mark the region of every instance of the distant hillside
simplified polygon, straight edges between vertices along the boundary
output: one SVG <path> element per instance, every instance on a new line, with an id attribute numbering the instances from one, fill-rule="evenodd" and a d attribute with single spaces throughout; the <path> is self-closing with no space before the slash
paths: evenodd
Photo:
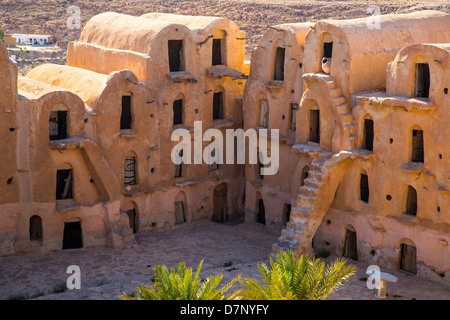
<path id="1" fill-rule="evenodd" d="M 66 12 L 68 7 L 75 4 L 81 8 L 81 20 L 83 25 L 94 15 L 108 11 L 113 11 L 138 16 L 148 12 L 162 12 L 193 15 L 206 15 L 226 17 L 235 21 L 247 34 L 246 49 L 248 58 L 251 51 L 258 43 L 261 36 L 269 26 L 284 23 L 315 21 L 323 19 L 347 19 L 367 16 L 367 8 L 372 3 L 376 3 L 381 9 L 381 13 L 401 13 L 424 9 L 450 10 L 450 4 L 434 5 L 429 2 L 422 3 L 411 1 L 329 1 L 288 0 L 284 2 L 280 0 L 248 0 L 244 1 L 232 0 L 123 0 L 81 0 L 77 1 L 69 0 L 0 0 L 0 28 L 4 29 L 6 33 L 20 32 L 25 33 L 43 33 L 55 35 L 58 40 L 73 41 L 79 38 L 80 30 L 68 30 L 66 22 L 70 15 Z"/>

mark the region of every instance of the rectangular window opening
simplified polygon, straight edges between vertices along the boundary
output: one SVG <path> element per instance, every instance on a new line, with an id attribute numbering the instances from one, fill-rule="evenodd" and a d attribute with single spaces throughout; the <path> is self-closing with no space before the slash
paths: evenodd
<path id="1" fill-rule="evenodd" d="M 57 175 L 56 194 L 56 198 L 57 200 L 68 199 L 72 199 L 72 179 L 73 174 L 72 173 L 72 169 L 63 169 L 61 170 L 57 170 Z"/>
<path id="2" fill-rule="evenodd" d="M 368 176 L 365 174 L 361 174 L 360 177 L 360 200 L 367 203 L 369 202 L 369 189 Z"/>
<path id="3" fill-rule="evenodd" d="M 320 111 L 318 110 L 310 110 L 310 130 L 309 141 L 313 142 L 320 143 Z"/>
<path id="4" fill-rule="evenodd" d="M 374 125 L 373 120 L 369 119 L 365 119 L 364 122 L 364 129 L 363 144 L 362 148 L 370 151 L 373 151 L 374 130 Z"/>
<path id="5" fill-rule="evenodd" d="M 284 74 L 285 54 L 285 48 L 277 47 L 276 52 L 274 68 L 274 80 L 278 80 L 283 81 L 284 79 Z"/>
<path id="6" fill-rule="evenodd" d="M 259 102 L 259 126 L 263 128 L 268 128 L 269 124 L 269 105 L 268 100 L 264 99 L 261 99 Z"/>
<path id="7" fill-rule="evenodd" d="M 423 130 L 412 130 L 412 161 L 415 162 L 424 162 L 424 149 L 423 134 Z"/>
<path id="8" fill-rule="evenodd" d="M 428 98 L 429 96 L 430 82 L 430 74 L 429 67 L 428 63 L 417 63 L 416 65 L 415 76 L 415 96 L 418 97 Z"/>
<path id="9" fill-rule="evenodd" d="M 55 140 L 66 139 L 67 137 L 67 111 L 51 111 L 50 113 L 49 126 L 49 136 L 50 140 Z"/>
<path id="10" fill-rule="evenodd" d="M 169 63 L 170 72 L 184 71 L 183 64 L 183 40 L 168 40 Z"/>
<path id="11" fill-rule="evenodd" d="M 224 119 L 223 92 L 215 92 L 213 98 L 213 120 L 222 119 Z"/>
<path id="12" fill-rule="evenodd" d="M 122 108 L 120 122 L 120 129 L 123 130 L 131 129 L 132 118 L 131 109 L 131 96 L 129 95 L 125 95 L 123 96 L 122 97 Z"/>
<path id="13" fill-rule="evenodd" d="M 136 163 L 136 158 L 134 157 L 127 157 L 125 158 L 124 167 L 124 184 L 125 186 L 134 185 L 136 184 L 136 167 L 135 169 Z"/>
<path id="14" fill-rule="evenodd" d="M 180 100 L 175 100 L 173 104 L 173 125 L 183 124 L 183 99 L 178 99 Z"/>
<path id="15" fill-rule="evenodd" d="M 332 57 L 333 46 L 333 42 L 325 42 L 323 45 L 323 58 L 331 59 Z"/>
<path id="16" fill-rule="evenodd" d="M 221 65 L 223 64 L 222 57 L 222 51 L 223 39 L 213 39 L 212 58 L 212 65 Z"/>
<path id="17" fill-rule="evenodd" d="M 299 109 L 299 105 L 297 103 L 293 103 L 292 105 L 291 103 L 290 114 L 290 128 L 291 130 L 296 131 L 296 116 Z"/>

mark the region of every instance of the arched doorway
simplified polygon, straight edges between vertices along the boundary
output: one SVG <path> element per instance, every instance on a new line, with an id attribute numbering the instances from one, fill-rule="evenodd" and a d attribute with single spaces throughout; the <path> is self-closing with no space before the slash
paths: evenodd
<path id="1" fill-rule="evenodd" d="M 226 222 L 227 214 L 227 187 L 225 183 L 221 183 L 214 189 L 213 200 L 213 212 L 212 221 L 217 222 L 223 223 Z"/>

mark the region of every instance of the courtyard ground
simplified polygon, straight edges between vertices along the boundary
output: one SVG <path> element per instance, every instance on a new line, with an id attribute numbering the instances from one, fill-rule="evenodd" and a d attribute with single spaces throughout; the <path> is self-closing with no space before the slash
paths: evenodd
<path id="1" fill-rule="evenodd" d="M 0 257 L 0 300 L 27 297 L 38 299 L 76 300 L 93 299 L 111 300 L 118 299 L 123 292 L 134 293 L 134 288 L 144 283 L 150 285 L 154 266 L 163 264 L 173 268 L 181 261 L 195 269 L 201 259 L 205 259 L 200 277 L 205 278 L 211 275 L 224 274 L 223 283 L 240 274 L 244 277 L 252 277 L 260 280 L 257 263 L 262 262 L 267 263 L 272 244 L 277 240 L 278 234 L 257 223 L 243 223 L 235 225 L 225 225 L 207 221 L 202 221 L 184 225 L 171 230 L 136 234 L 137 243 L 134 247 L 121 250 L 106 248 L 92 248 L 68 250 L 44 255 L 21 255 Z M 388 295 L 387 299 L 408 300 L 415 299 L 419 300 L 428 299 L 450 300 L 450 287 L 437 282 L 394 271 L 390 274 L 394 274 L 398 279 L 397 283 L 389 283 L 387 289 Z M 367 266 L 360 262 L 348 260 L 357 266 L 357 274 L 328 299 L 350 300 L 354 299 L 375 300 L 375 291 L 367 288 L 365 279 Z M 65 284 L 69 275 L 66 271 L 69 265 L 78 265 L 81 270 L 81 289 L 55 293 L 59 291 L 58 285 Z M 332 256 L 325 259 L 329 261 L 336 258 Z M 231 289 L 237 289 L 241 285 L 235 285 Z"/>

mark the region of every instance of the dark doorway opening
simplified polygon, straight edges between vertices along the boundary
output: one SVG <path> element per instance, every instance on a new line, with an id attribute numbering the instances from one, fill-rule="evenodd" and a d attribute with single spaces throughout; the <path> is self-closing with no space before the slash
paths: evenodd
<path id="1" fill-rule="evenodd" d="M 403 244 L 401 244 L 400 253 L 400 269 L 408 272 L 416 274 L 417 273 L 416 264 L 416 249 L 414 246 Z"/>
<path id="2" fill-rule="evenodd" d="M 309 141 L 313 142 L 320 143 L 320 111 L 318 110 L 310 110 L 310 130 Z"/>
<path id="3" fill-rule="evenodd" d="M 333 42 L 325 42 L 323 45 L 323 58 L 331 59 L 332 58 L 333 46 Z"/>
<path id="4" fill-rule="evenodd" d="M 349 230 L 347 230 L 345 239 L 344 246 L 343 256 L 347 257 L 353 260 L 357 261 L 357 241 L 356 232 Z"/>
<path id="5" fill-rule="evenodd" d="M 412 161 L 415 162 L 424 162 L 424 149 L 423 134 L 423 130 L 418 130 L 414 129 L 413 131 L 412 129 Z"/>
<path id="6" fill-rule="evenodd" d="M 182 176 L 183 172 L 182 171 L 182 164 L 184 163 L 180 162 L 179 164 L 175 164 L 175 178 L 183 177 Z M 179 153 L 179 157 L 182 158 L 183 156 L 183 150 L 180 150 Z"/>
<path id="7" fill-rule="evenodd" d="M 257 222 L 265 225 L 266 221 L 265 218 L 265 210 L 264 203 L 262 199 L 260 199 L 258 203 L 257 220 Z"/>
<path id="8" fill-rule="evenodd" d="M 291 204 L 284 204 L 283 214 L 282 219 L 282 224 L 283 228 L 286 228 L 287 224 L 290 220 L 291 208 Z"/>
<path id="9" fill-rule="evenodd" d="M 274 80 L 278 80 L 283 81 L 284 79 L 284 74 L 285 54 L 285 48 L 277 47 L 276 50 L 275 60 L 274 69 Z"/>
<path id="10" fill-rule="evenodd" d="M 122 96 L 122 108 L 120 122 L 120 129 L 131 129 L 132 118 L 131 109 L 131 96 L 129 95 L 126 95 Z"/>
<path id="11" fill-rule="evenodd" d="M 224 113 L 223 92 L 219 91 L 220 92 L 215 92 L 213 98 L 213 120 L 220 119 L 224 119 Z"/>
<path id="12" fill-rule="evenodd" d="M 369 202 L 369 190 L 368 175 L 361 173 L 360 176 L 360 200 L 367 203 Z"/>
<path id="13" fill-rule="evenodd" d="M 186 220 L 184 209 L 184 202 L 182 201 L 178 201 L 176 202 L 175 203 L 175 224 L 177 225 L 182 224 L 187 221 Z"/>
<path id="14" fill-rule="evenodd" d="M 226 222 L 227 210 L 227 188 L 226 184 L 222 183 L 217 186 L 214 190 L 213 201 L 213 212 L 212 221 L 222 223 Z"/>
<path id="15" fill-rule="evenodd" d="M 42 241 L 43 229 L 42 225 L 42 221 L 41 217 L 35 215 L 30 218 L 30 226 L 29 231 L 30 237 L 30 241 Z"/>
<path id="16" fill-rule="evenodd" d="M 212 65 L 221 65 L 223 64 L 222 59 L 222 50 L 223 40 L 221 39 L 213 39 L 212 56 Z"/>
<path id="17" fill-rule="evenodd" d="M 128 214 L 129 221 L 129 225 L 133 232 L 133 233 L 137 233 L 137 216 L 135 208 L 130 210 L 126 211 L 127 216 Z"/>
<path id="18" fill-rule="evenodd" d="M 63 245 L 63 249 L 74 249 L 81 248 L 83 247 L 82 238 L 82 233 L 81 224 L 80 220 L 75 222 L 67 222 L 64 224 Z"/>
<path id="19" fill-rule="evenodd" d="M 303 186 L 304 184 L 305 179 L 309 178 L 308 177 L 308 173 L 310 169 L 310 168 L 308 165 L 306 166 L 302 169 L 301 178 L 300 186 Z"/>
<path id="20" fill-rule="evenodd" d="M 369 119 L 364 119 L 364 123 L 363 142 L 363 146 L 362 144 L 363 149 L 370 150 L 368 151 L 373 151 L 374 130 L 374 124 L 373 120 Z"/>
<path id="21" fill-rule="evenodd" d="M 183 99 L 177 99 L 179 100 L 175 100 L 173 104 L 173 125 L 183 124 Z"/>
<path id="22" fill-rule="evenodd" d="M 406 209 L 405 213 L 411 215 L 416 216 L 417 214 L 417 194 L 416 189 L 409 185 L 407 189 Z"/>
<path id="23" fill-rule="evenodd" d="M 72 178 L 73 174 L 72 173 L 72 169 L 62 169 L 57 171 L 56 193 L 56 198 L 57 200 L 66 199 L 71 199 L 73 198 L 72 193 Z"/>
<path id="24" fill-rule="evenodd" d="M 67 111 L 51 111 L 50 113 L 49 126 L 49 136 L 50 140 L 58 140 L 67 138 Z"/>
<path id="25" fill-rule="evenodd" d="M 415 96 L 418 97 L 428 98 L 429 96 L 430 82 L 430 74 L 429 67 L 428 63 L 418 63 L 416 64 L 415 73 Z"/>
<path id="26" fill-rule="evenodd" d="M 181 40 L 168 40 L 169 63 L 170 72 L 184 71 L 183 66 L 182 60 L 183 54 L 183 41 Z"/>

